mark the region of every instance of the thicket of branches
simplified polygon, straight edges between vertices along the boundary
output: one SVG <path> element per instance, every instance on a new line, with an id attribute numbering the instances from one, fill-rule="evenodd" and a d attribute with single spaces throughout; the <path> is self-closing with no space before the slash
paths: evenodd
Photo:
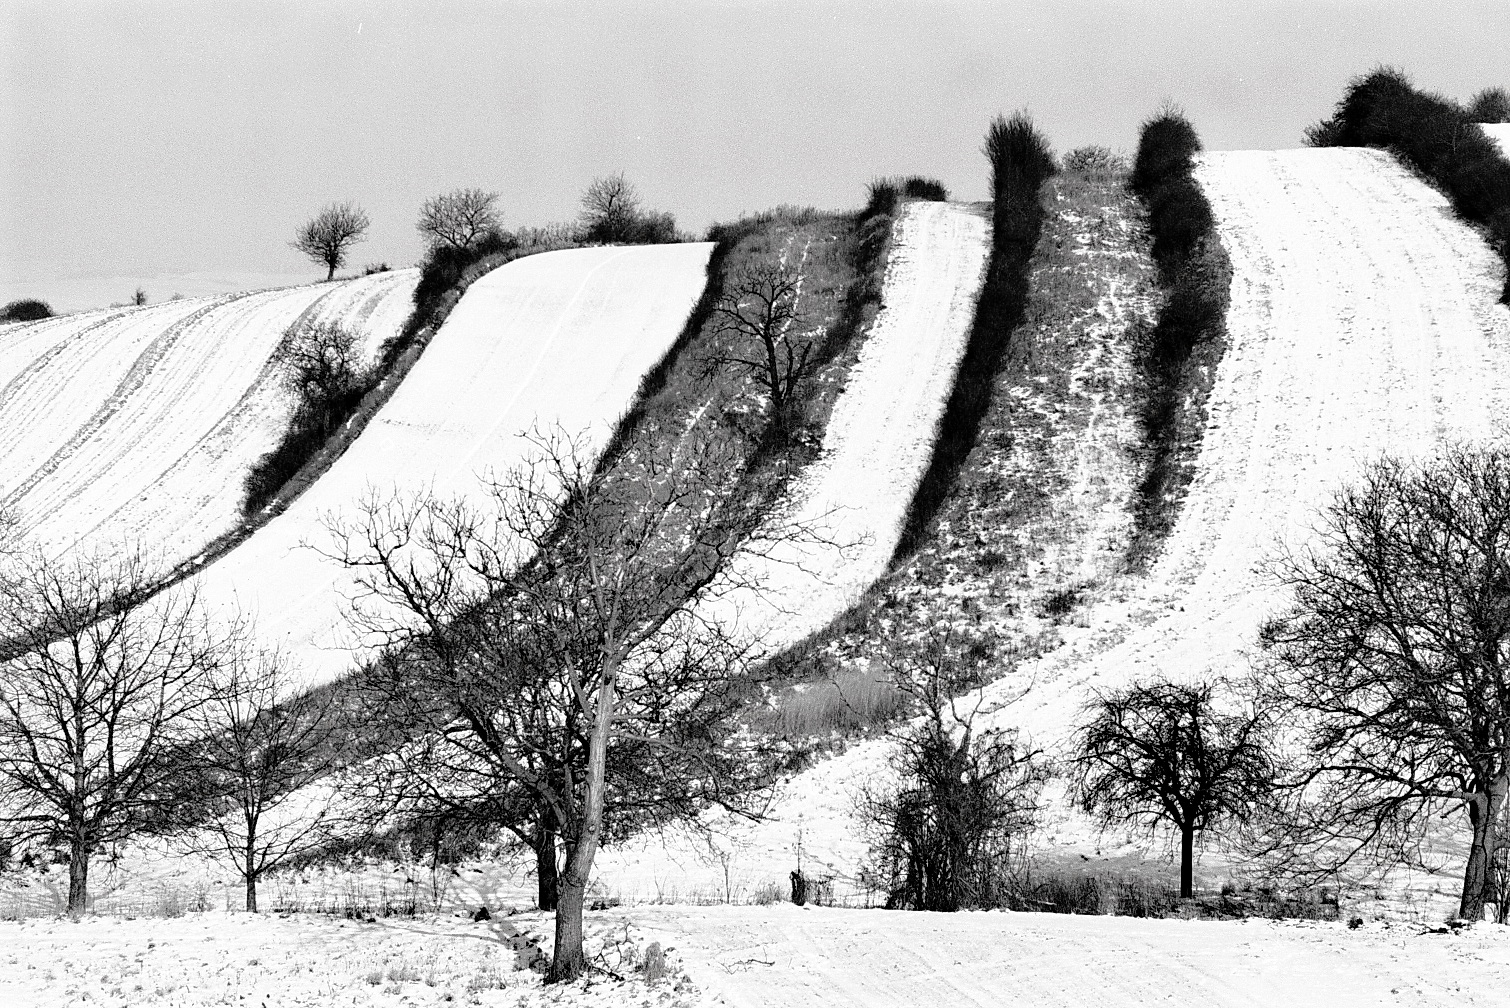
<path id="1" fill-rule="evenodd" d="M 36 299 L 21 299 L 8 302 L 0 311 L 0 322 L 10 322 L 33 321 L 52 317 L 54 313 L 46 302 Z"/>
<path id="2" fill-rule="evenodd" d="M 621 171 L 596 178 L 590 183 L 581 200 L 580 239 L 584 243 L 625 244 L 651 244 L 676 242 L 679 238 L 673 214 L 646 209 L 636 188 Z"/>

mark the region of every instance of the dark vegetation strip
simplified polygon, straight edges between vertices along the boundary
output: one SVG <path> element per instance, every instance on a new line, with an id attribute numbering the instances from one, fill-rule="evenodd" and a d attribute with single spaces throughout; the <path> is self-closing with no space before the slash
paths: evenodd
<path id="1" fill-rule="evenodd" d="M 981 422 L 990 405 L 994 382 L 1015 330 L 1023 319 L 1029 298 L 1028 266 L 1045 218 L 1039 194 L 1044 182 L 1055 173 L 1055 162 L 1049 145 L 1024 112 L 1008 118 L 997 117 L 988 130 L 984 151 L 991 165 L 993 216 L 992 247 L 985 278 L 960 367 L 940 425 L 930 462 L 911 503 L 893 559 L 893 565 L 920 548 L 960 469 L 975 444 Z"/>
<path id="2" fill-rule="evenodd" d="M 1217 236 L 1213 211 L 1193 174 L 1195 157 L 1202 149 L 1196 130 L 1180 112 L 1166 109 L 1144 124 L 1129 186 L 1147 207 L 1153 255 L 1166 296 L 1159 317 L 1138 353 L 1145 389 L 1141 412 L 1147 455 L 1146 469 L 1133 501 L 1134 533 L 1126 554 L 1129 570 L 1144 570 L 1174 526 L 1182 501 L 1194 474 L 1195 457 L 1204 429 L 1206 399 L 1226 345 L 1225 322 L 1231 283 L 1231 264 Z"/>
<path id="3" fill-rule="evenodd" d="M 1488 241 L 1506 265 L 1506 276 L 1499 300 L 1510 305 L 1510 161 L 1473 118 L 1490 112 L 1482 96 L 1471 111 L 1444 97 L 1416 89 L 1407 75 L 1396 68 L 1382 67 L 1353 79 L 1332 117 L 1306 129 L 1307 141 L 1313 146 L 1362 146 L 1388 149 L 1443 189 L 1460 218 L 1486 229 Z"/>

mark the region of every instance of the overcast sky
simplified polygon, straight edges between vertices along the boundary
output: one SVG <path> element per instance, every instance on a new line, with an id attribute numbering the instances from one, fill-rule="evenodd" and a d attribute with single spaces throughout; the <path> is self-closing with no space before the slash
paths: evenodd
<path id="1" fill-rule="evenodd" d="M 782 203 L 853 207 L 871 176 L 906 172 L 939 176 L 960 198 L 983 198 L 986 173 L 978 142 L 991 116 L 1026 106 L 1060 151 L 1091 142 L 1131 149 L 1139 121 L 1166 98 L 1183 104 L 1211 149 L 1296 147 L 1304 125 L 1328 113 L 1348 77 L 1382 61 L 1406 67 L 1421 85 L 1459 98 L 1510 77 L 1510 10 L 1505 2 L 1146 2 L 762 3 L 509 4 L 497 2 L 108 3 L 0 0 L 4 217 L 0 224 L 0 300 L 38 294 L 62 311 L 125 300 L 139 282 L 153 298 L 321 279 L 324 273 L 287 247 L 296 226 L 330 200 L 356 200 L 374 222 L 353 263 L 413 264 L 421 249 L 412 223 L 424 197 L 464 185 L 500 191 L 508 225 L 569 219 L 591 177 L 622 168 L 654 208 L 670 210 L 687 229 Z"/>

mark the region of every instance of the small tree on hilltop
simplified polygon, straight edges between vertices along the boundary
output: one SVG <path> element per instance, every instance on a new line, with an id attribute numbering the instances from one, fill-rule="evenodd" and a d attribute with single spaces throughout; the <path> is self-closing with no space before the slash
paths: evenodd
<path id="1" fill-rule="evenodd" d="M 582 224 L 585 241 L 606 243 L 631 242 L 637 240 L 640 220 L 640 198 L 636 189 L 621 171 L 606 176 L 595 178 L 582 197 Z"/>
<path id="2" fill-rule="evenodd" d="M 1090 721 L 1079 733 L 1074 793 L 1080 806 L 1107 826 L 1122 823 L 1170 826 L 1180 837 L 1180 896 L 1192 897 L 1195 836 L 1223 819 L 1240 821 L 1250 816 L 1272 787 L 1276 774 L 1264 738 L 1266 720 L 1256 708 L 1221 710 L 1214 702 L 1219 684 L 1207 682 L 1184 685 L 1161 681 L 1099 695 L 1085 709 Z"/>
<path id="3" fill-rule="evenodd" d="M 316 262 L 328 266 L 327 280 L 332 279 L 336 269 L 343 265 L 351 246 L 362 240 L 370 224 L 367 214 L 352 202 L 328 205 L 317 216 L 300 227 L 291 246 Z"/>
<path id="4" fill-rule="evenodd" d="M 499 220 L 496 205 L 500 194 L 475 188 L 466 188 L 430 198 L 422 206 L 417 228 L 431 246 L 440 245 L 461 249 L 469 247 L 486 235 L 499 229 Z"/>
<path id="5" fill-rule="evenodd" d="M 1494 894 L 1492 866 L 1508 845 L 1505 811 L 1510 790 L 1510 448 L 1447 446 L 1427 462 L 1382 458 L 1324 508 L 1314 546 L 1278 559 L 1275 574 L 1292 595 L 1290 607 L 1261 631 L 1267 699 L 1301 757 L 1265 852 L 1282 856 L 1284 863 L 1334 873 L 1367 853 L 1410 863 L 1430 823 L 1463 812 L 1470 835 L 1459 908 L 1460 917 L 1478 920 Z"/>
<path id="6" fill-rule="evenodd" d="M 133 298 L 133 305 L 140 306 L 147 304 L 148 298 L 147 292 L 139 286 L 134 293 Z"/>

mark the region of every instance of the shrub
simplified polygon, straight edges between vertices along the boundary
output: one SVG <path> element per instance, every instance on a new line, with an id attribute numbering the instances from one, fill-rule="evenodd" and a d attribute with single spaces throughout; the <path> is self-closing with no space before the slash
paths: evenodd
<path id="1" fill-rule="evenodd" d="M 996 377 L 1014 331 L 1022 321 L 1028 301 L 1028 264 L 1042 228 L 1044 213 L 1040 199 L 1041 187 L 1056 170 L 1051 147 L 1024 111 L 1007 118 L 998 116 L 990 125 L 982 150 L 990 163 L 994 225 L 991 253 L 961 364 L 941 421 L 930 461 L 911 503 L 893 560 L 904 557 L 917 548 L 946 497 L 963 462 L 974 445 L 981 422 L 991 402 Z"/>
<path id="2" fill-rule="evenodd" d="M 876 178 L 867 184 L 867 200 L 859 215 L 862 222 L 881 215 L 890 216 L 894 215 L 902 195 L 902 189 L 895 179 L 888 178 Z"/>
<path id="3" fill-rule="evenodd" d="M 903 181 L 903 194 L 909 198 L 930 201 L 946 202 L 949 198 L 947 189 L 939 180 L 918 176 L 910 176 Z"/>
<path id="4" fill-rule="evenodd" d="M 1124 174 L 1128 169 L 1127 159 L 1106 147 L 1097 145 L 1089 145 L 1077 148 L 1064 156 L 1063 167 L 1065 171 L 1096 178 L 1100 178 Z"/>
<path id="5" fill-rule="evenodd" d="M 1478 123 L 1510 123 L 1510 94 L 1502 87 L 1492 87 L 1478 92 L 1470 101 L 1468 108 L 1468 116 Z"/>
<path id="6" fill-rule="evenodd" d="M 368 275 L 389 271 L 390 267 L 385 261 L 384 263 L 370 264 L 364 267 L 363 274 Z"/>
<path id="7" fill-rule="evenodd" d="M 49 305 L 38 299 L 22 299 L 7 303 L 0 311 L 0 321 L 7 322 L 32 321 L 52 317 L 54 314 Z"/>
<path id="8" fill-rule="evenodd" d="M 1445 98 L 1415 89 L 1408 76 L 1397 68 L 1381 67 L 1353 80 L 1331 118 L 1307 130 L 1308 143 L 1323 146 L 1366 146 L 1389 149 L 1446 191 L 1459 217 L 1487 228 L 1489 240 L 1506 264 L 1506 277 L 1500 300 L 1510 305 L 1510 161 L 1474 120 L 1481 115 L 1503 112 L 1504 90 L 1496 88 L 1481 92 L 1467 111 Z"/>

